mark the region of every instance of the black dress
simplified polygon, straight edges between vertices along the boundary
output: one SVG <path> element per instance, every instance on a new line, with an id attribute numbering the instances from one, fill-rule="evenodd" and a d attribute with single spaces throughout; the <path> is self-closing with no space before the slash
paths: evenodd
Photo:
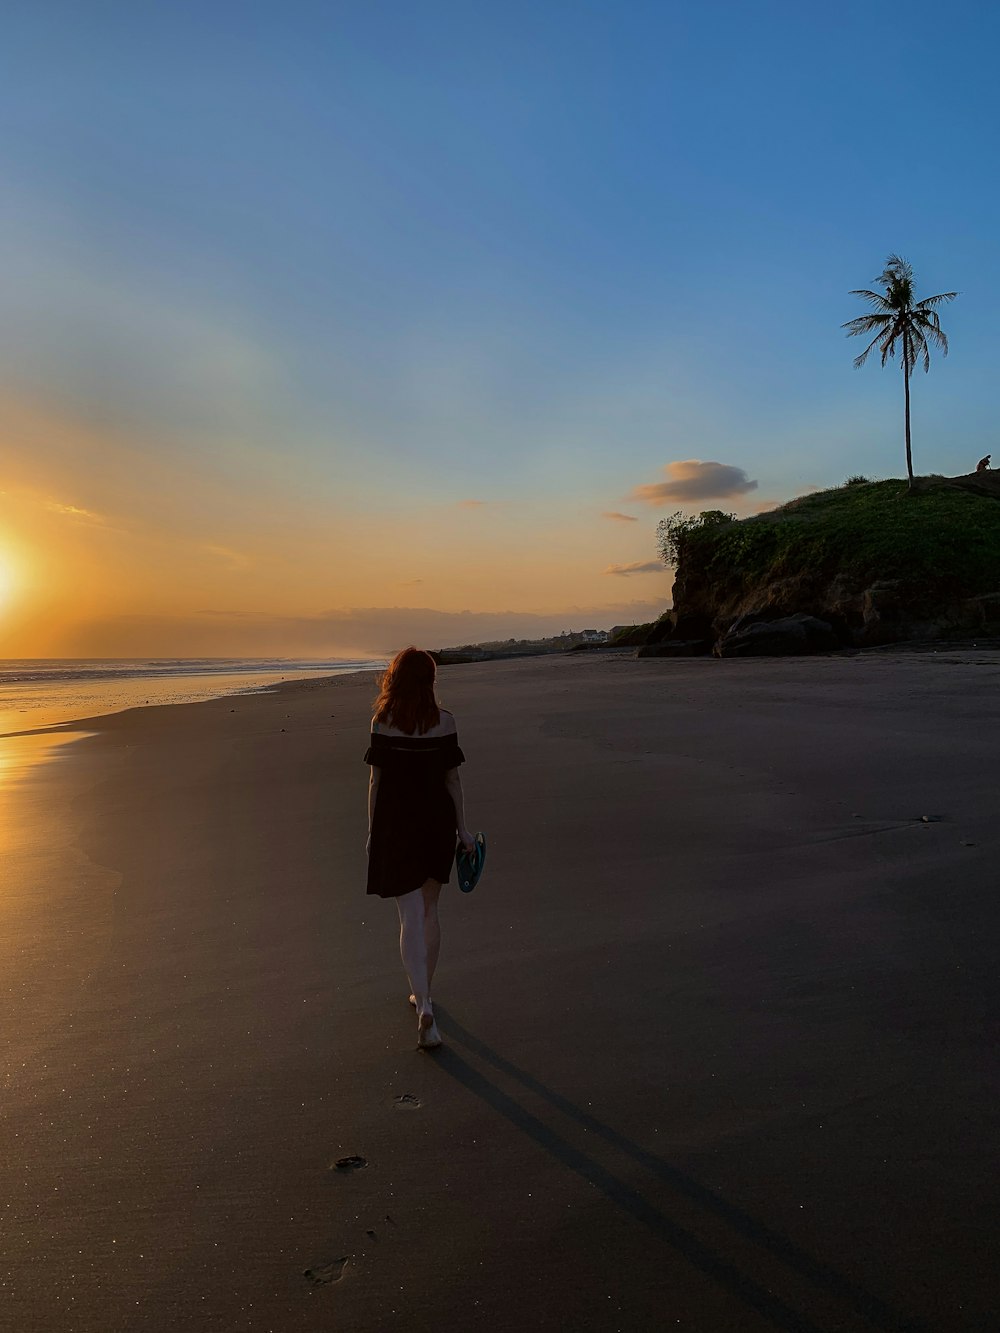
<path id="1" fill-rule="evenodd" d="M 430 878 L 444 884 L 449 880 L 457 843 L 457 825 L 453 801 L 445 785 L 445 775 L 465 761 L 455 732 L 445 736 L 391 736 L 373 732 L 364 762 L 379 768 L 380 775 L 373 815 L 368 867 L 367 893 L 385 898 L 397 897 L 417 889 Z"/>

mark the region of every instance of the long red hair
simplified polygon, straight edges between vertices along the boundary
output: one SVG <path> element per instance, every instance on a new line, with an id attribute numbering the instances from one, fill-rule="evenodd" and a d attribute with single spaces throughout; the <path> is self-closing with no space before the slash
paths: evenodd
<path id="1" fill-rule="evenodd" d="M 436 663 L 429 653 L 410 646 L 398 653 L 390 663 L 380 680 L 380 691 L 374 706 L 374 721 L 392 726 L 408 735 L 425 733 L 439 724 L 440 710 L 435 694 Z"/>

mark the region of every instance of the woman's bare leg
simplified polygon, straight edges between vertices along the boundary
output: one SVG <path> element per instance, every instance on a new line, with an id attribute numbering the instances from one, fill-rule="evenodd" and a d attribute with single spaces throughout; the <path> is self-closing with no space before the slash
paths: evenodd
<path id="1" fill-rule="evenodd" d="M 396 898 L 400 922 L 400 952 L 403 965 L 410 982 L 418 1017 L 418 1044 L 425 1046 L 440 1045 L 440 1037 L 434 1023 L 429 991 L 426 938 L 425 933 L 425 907 L 422 887 Z"/>
<path id="2" fill-rule="evenodd" d="M 421 888 L 424 902 L 424 926 L 426 949 L 428 990 L 430 990 L 440 951 L 441 938 L 440 923 L 438 913 L 438 901 L 442 885 L 434 880 L 428 880 Z"/>
<path id="3" fill-rule="evenodd" d="M 422 888 L 396 898 L 400 921 L 400 954 L 418 1009 L 426 1006 L 428 1000 L 427 955 L 424 927 L 424 906 Z"/>
<path id="4" fill-rule="evenodd" d="M 427 962 L 428 999 L 440 951 L 441 936 L 438 912 L 438 902 L 442 884 L 435 880 L 428 880 L 421 888 L 424 901 L 424 932 Z M 409 998 L 411 1004 L 416 1008 L 416 995 L 412 993 Z"/>

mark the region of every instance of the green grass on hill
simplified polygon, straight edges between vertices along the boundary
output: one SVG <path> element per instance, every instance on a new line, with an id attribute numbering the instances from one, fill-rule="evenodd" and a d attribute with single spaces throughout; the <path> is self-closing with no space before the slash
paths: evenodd
<path id="1" fill-rule="evenodd" d="M 910 493 L 902 480 L 852 484 L 802 497 L 774 511 L 725 525 L 698 529 L 685 536 L 680 561 L 695 567 L 711 580 L 726 581 L 736 575 L 745 583 L 793 577 L 807 571 L 869 583 L 891 579 L 943 589 L 951 586 L 968 594 L 1000 589 L 1000 500 L 960 490 L 944 488 Z"/>

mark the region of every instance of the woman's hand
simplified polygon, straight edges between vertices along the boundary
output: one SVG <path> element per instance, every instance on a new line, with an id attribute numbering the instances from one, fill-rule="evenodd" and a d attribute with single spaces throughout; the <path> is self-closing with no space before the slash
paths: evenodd
<path id="1" fill-rule="evenodd" d="M 471 854 L 475 845 L 475 839 L 468 829 L 463 827 L 458 829 L 458 837 L 459 841 L 466 852 Z"/>

